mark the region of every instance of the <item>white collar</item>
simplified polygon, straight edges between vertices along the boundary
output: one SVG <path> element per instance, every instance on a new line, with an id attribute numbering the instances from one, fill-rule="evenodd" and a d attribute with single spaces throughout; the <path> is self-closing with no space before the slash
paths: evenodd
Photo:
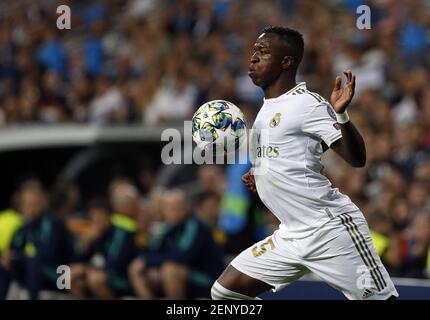
<path id="1" fill-rule="evenodd" d="M 304 82 L 298 82 L 293 88 L 279 96 L 274 98 L 268 98 L 270 99 L 263 98 L 263 101 L 266 102 L 272 102 L 282 98 L 290 94 L 297 89 L 300 88 L 306 89 L 306 83 Z"/>

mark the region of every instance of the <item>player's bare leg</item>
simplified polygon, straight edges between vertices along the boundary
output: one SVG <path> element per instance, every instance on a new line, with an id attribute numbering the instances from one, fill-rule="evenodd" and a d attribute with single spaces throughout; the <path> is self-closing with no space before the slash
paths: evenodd
<path id="1" fill-rule="evenodd" d="M 266 283 L 254 278 L 250 277 L 234 268 L 230 264 L 217 280 L 212 288 L 211 293 L 213 299 L 253 299 L 262 293 L 273 288 Z"/>
<path id="2" fill-rule="evenodd" d="M 186 288 L 186 282 L 188 278 L 189 273 L 187 268 L 180 264 L 173 262 L 167 262 L 162 265 L 160 270 L 161 282 L 165 295 L 167 299 L 186 299 L 187 295 Z"/>

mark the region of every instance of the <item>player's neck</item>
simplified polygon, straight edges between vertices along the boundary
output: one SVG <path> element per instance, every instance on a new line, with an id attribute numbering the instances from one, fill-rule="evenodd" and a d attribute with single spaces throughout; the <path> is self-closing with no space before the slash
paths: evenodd
<path id="1" fill-rule="evenodd" d="M 270 99 L 278 97 L 287 92 L 291 89 L 295 87 L 297 84 L 295 79 L 295 75 L 294 77 L 283 77 L 281 76 L 273 83 L 265 88 L 264 89 L 264 96 L 266 99 Z"/>

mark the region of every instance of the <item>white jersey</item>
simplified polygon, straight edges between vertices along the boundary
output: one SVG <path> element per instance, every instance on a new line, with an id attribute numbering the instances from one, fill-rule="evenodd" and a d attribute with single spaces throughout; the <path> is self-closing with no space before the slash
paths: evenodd
<path id="1" fill-rule="evenodd" d="M 254 158 L 254 171 L 257 191 L 262 201 L 267 207 L 281 221 L 280 232 L 290 238 L 303 238 L 312 234 L 321 226 L 340 214 L 360 210 L 352 202 L 349 197 L 339 192 L 337 188 L 332 188 L 330 181 L 321 173 L 322 169 L 321 158 L 323 151 L 322 142 L 329 146 L 342 136 L 333 108 L 326 100 L 317 94 L 307 90 L 306 85 L 303 81 L 281 96 L 271 99 L 266 99 L 255 120 L 253 128 L 257 135 L 253 136 Z M 259 170 L 263 162 L 267 170 Z"/>

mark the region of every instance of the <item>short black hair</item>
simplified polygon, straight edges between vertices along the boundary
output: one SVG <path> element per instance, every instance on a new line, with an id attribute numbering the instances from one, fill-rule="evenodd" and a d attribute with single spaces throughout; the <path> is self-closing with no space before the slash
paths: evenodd
<path id="1" fill-rule="evenodd" d="M 281 40 L 285 41 L 289 49 L 289 54 L 294 57 L 295 63 L 295 67 L 297 68 L 301 61 L 303 57 L 304 51 L 304 42 L 303 35 L 299 32 L 295 30 L 286 27 L 278 26 L 268 26 L 263 29 L 263 33 L 272 33 L 277 35 Z"/>

